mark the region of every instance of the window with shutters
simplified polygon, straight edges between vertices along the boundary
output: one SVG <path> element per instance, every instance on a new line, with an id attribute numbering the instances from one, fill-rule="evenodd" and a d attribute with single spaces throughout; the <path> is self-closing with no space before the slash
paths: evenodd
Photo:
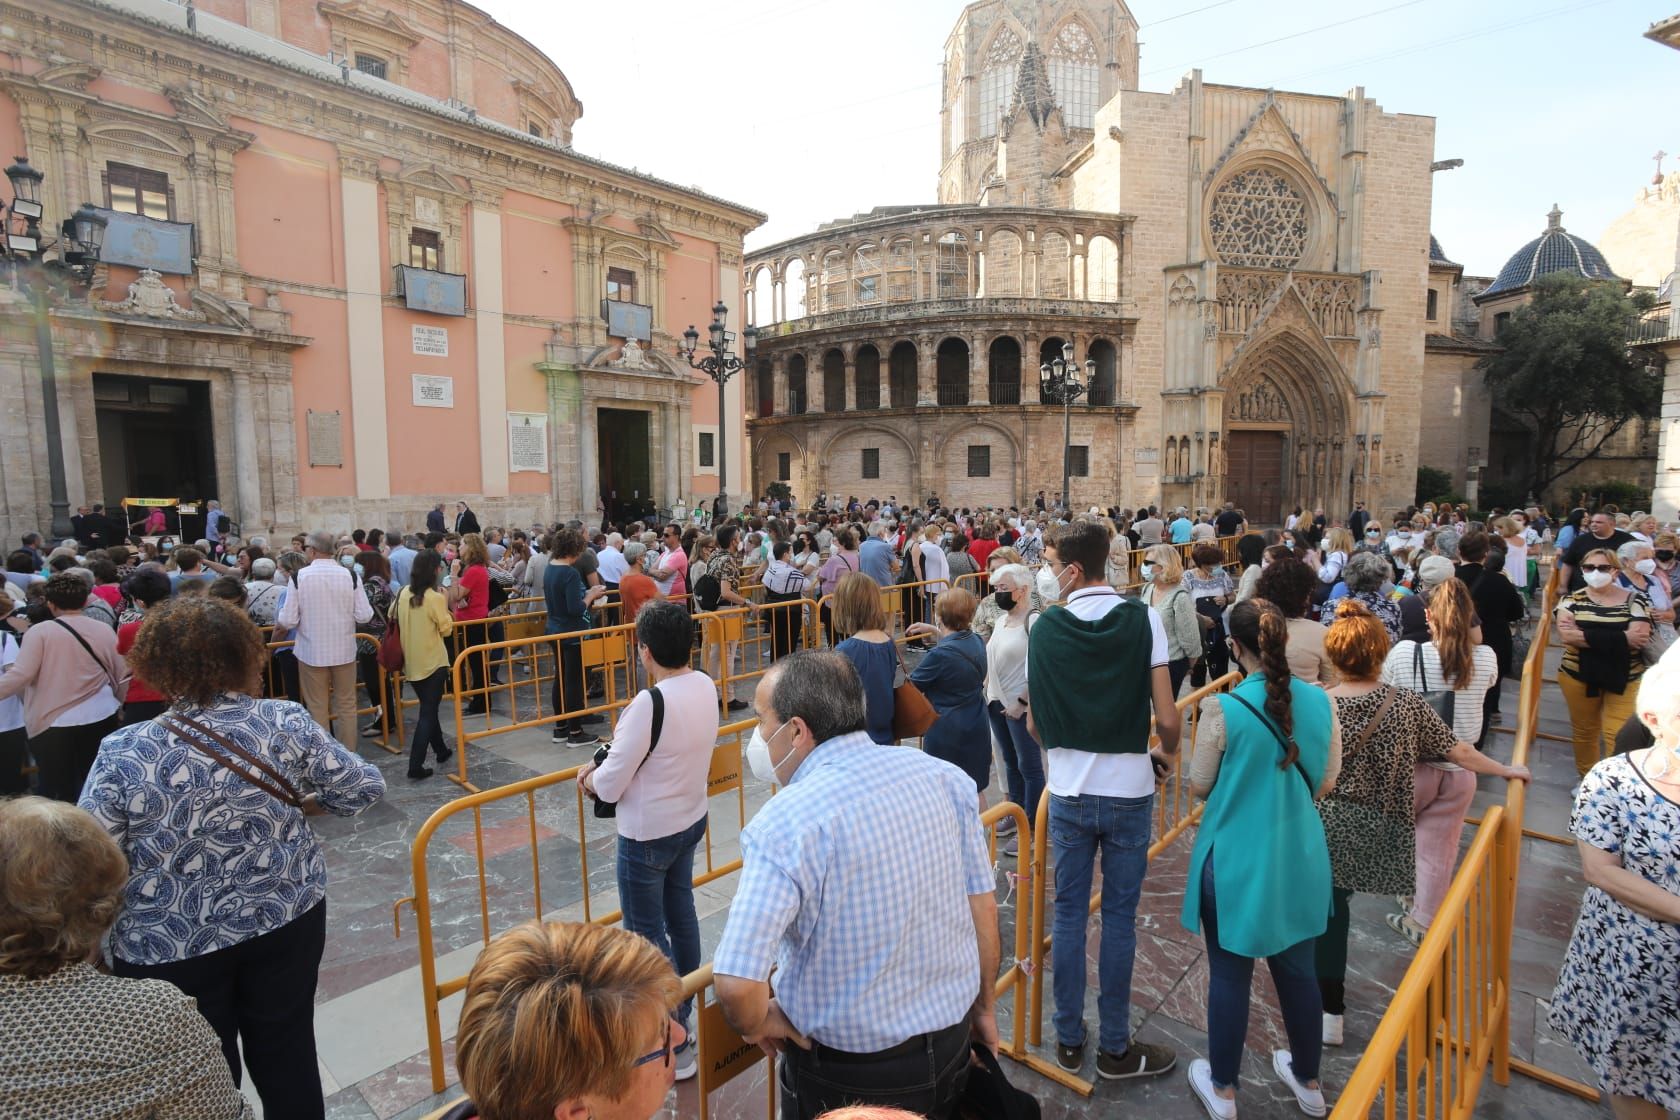
<path id="1" fill-rule="evenodd" d="M 863 448 L 862 452 L 861 475 L 863 479 L 878 479 L 880 475 L 880 453 L 878 448 Z"/>
<path id="2" fill-rule="evenodd" d="M 1072 445 L 1069 449 L 1069 475 L 1077 477 L 1085 477 L 1089 475 L 1089 445 Z"/>
<path id="3" fill-rule="evenodd" d="M 164 173 L 117 163 L 108 163 L 106 169 L 107 205 L 110 210 L 166 221 L 171 219 L 171 195 L 168 176 Z"/>
<path id="4" fill-rule="evenodd" d="M 442 271 L 441 244 L 441 237 L 438 232 L 416 227 L 411 229 L 409 240 L 409 266 L 432 271 Z"/>
<path id="5" fill-rule="evenodd" d="M 967 450 L 967 476 L 973 478 L 978 478 L 990 477 L 990 453 L 991 449 L 989 445 L 968 445 Z"/>
<path id="6" fill-rule="evenodd" d="M 698 452 L 699 466 L 706 468 L 715 468 L 715 435 L 710 432 L 701 432 L 698 436 Z"/>

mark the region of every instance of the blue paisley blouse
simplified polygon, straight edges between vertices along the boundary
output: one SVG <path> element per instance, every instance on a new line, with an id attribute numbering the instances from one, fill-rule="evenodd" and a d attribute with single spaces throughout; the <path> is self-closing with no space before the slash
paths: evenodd
<path id="1" fill-rule="evenodd" d="M 198 957 L 278 929 L 313 908 L 325 897 L 326 871 L 322 851 L 303 813 L 259 788 L 151 720 L 119 729 L 104 739 L 79 801 L 115 838 L 129 860 L 130 876 L 110 941 L 113 956 L 134 964 L 155 965 Z M 351 816 L 375 803 L 385 792 L 381 772 L 334 740 L 296 703 L 229 694 L 204 707 L 182 703 L 173 710 L 212 728 L 285 775 L 299 791 L 316 793 L 323 808 L 338 816 Z"/>

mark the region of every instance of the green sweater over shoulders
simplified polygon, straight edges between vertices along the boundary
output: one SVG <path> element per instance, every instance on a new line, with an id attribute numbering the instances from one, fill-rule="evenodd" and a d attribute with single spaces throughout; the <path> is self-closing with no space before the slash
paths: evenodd
<path id="1" fill-rule="evenodd" d="M 1029 634 L 1028 661 L 1029 703 L 1040 742 L 1048 749 L 1064 748 L 1102 754 L 1147 753 L 1152 708 L 1151 663 L 1152 638 L 1147 606 L 1128 598 L 1099 619 L 1084 621 L 1064 606 L 1045 610 Z"/>

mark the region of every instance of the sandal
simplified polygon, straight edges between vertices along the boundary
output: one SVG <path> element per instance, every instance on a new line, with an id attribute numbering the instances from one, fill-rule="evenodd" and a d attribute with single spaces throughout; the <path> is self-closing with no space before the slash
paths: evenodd
<path id="1" fill-rule="evenodd" d="M 1427 931 L 1426 927 L 1420 926 L 1403 913 L 1391 913 L 1386 916 L 1386 922 L 1390 928 L 1404 937 L 1415 947 L 1420 946 Z"/>

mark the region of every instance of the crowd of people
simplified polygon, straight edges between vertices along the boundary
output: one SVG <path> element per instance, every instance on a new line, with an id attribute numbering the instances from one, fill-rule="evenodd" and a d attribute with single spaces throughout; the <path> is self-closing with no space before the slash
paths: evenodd
<path id="1" fill-rule="evenodd" d="M 1551 1012 L 1629 1117 L 1680 1107 L 1680 937 L 1679 657 L 1669 658 L 1680 578 L 1675 537 L 1644 515 L 1501 511 L 1478 521 L 1452 505 L 1411 507 L 1381 523 L 1360 506 L 1344 519 L 1296 508 L 1279 528 L 1252 529 L 1238 508 L 1053 510 L 1042 497 L 1022 509 L 848 501 L 801 511 L 767 501 L 722 524 L 487 527 L 461 502 L 451 529 L 439 503 L 425 532 L 302 533 L 280 547 L 227 532 L 193 544 L 25 540 L 6 560 L 11 616 L 0 629 L 0 977 L 15 1037 L 58 1049 L 62 1063 L 0 1062 L 0 1090 L 67 1114 L 249 1116 L 237 1087 L 247 1071 L 268 1116 L 323 1117 L 311 1017 L 326 933 L 326 862 L 307 818 L 360 813 L 384 796 L 384 778 L 354 747 L 399 720 L 383 664 L 392 646 L 418 705 L 406 776 L 420 782 L 453 754 L 438 713 L 458 652 L 500 639 L 511 599 L 534 599 L 555 649 L 551 739 L 593 754 L 556 756 L 615 829 L 622 929 L 534 922 L 494 939 L 469 976 L 455 1053 L 467 1099 L 451 1117 L 649 1116 L 696 1066 L 694 1009 L 677 980 L 703 963 L 692 866 L 707 829 L 707 777 L 721 725 L 751 707 L 747 769 L 778 791 L 741 832 L 743 867 L 713 966 L 718 1003 L 745 1040 L 778 1055 L 783 1112 L 807 1119 L 862 1103 L 946 1118 L 966 1093 L 1003 1091 L 976 1072 L 999 1047 L 992 988 L 1000 963 L 995 873 L 980 820 L 994 776 L 1028 826 L 1002 826 L 1006 855 L 1041 840 L 1054 866 L 1051 981 L 1055 1062 L 1112 1081 L 1158 1076 L 1179 1066 L 1173 1047 L 1135 1032 L 1130 1008 L 1137 924 L 1159 788 L 1189 746 L 1188 787 L 1207 804 L 1193 847 L 1180 919 L 1208 951 L 1208 1053 L 1188 1063 L 1189 1088 L 1214 1120 L 1235 1118 L 1255 960 L 1268 962 L 1288 1040 L 1270 1066 L 1305 1115 L 1326 1115 L 1322 1050 L 1344 1045 L 1352 895 L 1400 900 L 1387 920 L 1400 947 L 1421 943 L 1447 896 L 1477 775 L 1526 782 L 1530 774 L 1485 752 L 1503 678 L 1519 674 L 1539 555 L 1554 550 L 1563 587 L 1556 628 L 1581 780 L 1572 821 L 1590 887 Z M 637 690 L 601 740 L 604 711 L 577 638 L 609 615 L 633 626 Z M 726 685 L 753 629 L 770 652 L 750 703 Z M 504 660 L 469 656 L 466 711 L 488 711 Z M 1101 861 L 1095 1037 L 1086 1016 L 1088 908 Z M 1237 683 L 1199 697 L 1193 743 L 1182 743 L 1181 696 L 1234 671 Z M 126 1046 L 118 1036 L 139 1030 L 172 1045 Z M 380 719 L 358 727 L 358 683 Z"/>

